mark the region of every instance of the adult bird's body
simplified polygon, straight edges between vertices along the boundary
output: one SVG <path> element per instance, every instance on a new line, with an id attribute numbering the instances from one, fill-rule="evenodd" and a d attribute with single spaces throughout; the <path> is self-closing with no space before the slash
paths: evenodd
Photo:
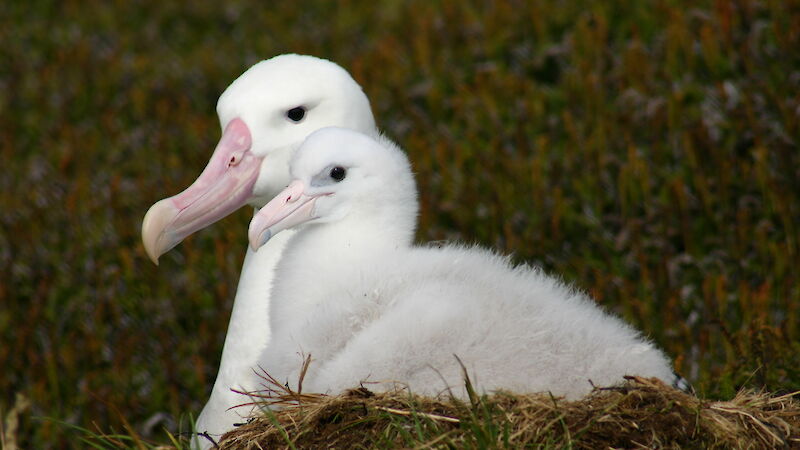
<path id="1" fill-rule="evenodd" d="M 307 135 L 320 128 L 333 125 L 349 128 L 373 135 L 377 132 L 368 100 L 360 87 L 344 69 L 329 61 L 303 55 L 282 55 L 255 64 L 230 85 L 220 97 L 217 108 L 223 134 L 207 166 L 197 180 L 183 192 L 154 204 L 146 214 L 142 227 L 142 236 L 146 251 L 154 262 L 190 234 L 214 222 L 248 203 L 257 209 L 288 184 L 288 160 Z M 259 389 L 260 381 L 253 373 L 258 367 L 258 357 L 269 340 L 268 309 L 272 275 L 285 243 L 289 238 L 289 234 L 278 238 L 257 254 L 248 250 L 241 273 L 219 370 L 211 395 L 195 425 L 197 432 L 206 432 L 215 437 L 231 429 L 250 410 L 230 408 L 247 401 L 246 397 L 233 393 L 232 389 L 250 391 Z M 211 443 L 201 439 L 200 446 L 207 446 Z"/>
<path id="2" fill-rule="evenodd" d="M 305 356 L 313 358 L 302 382 L 306 391 L 338 393 L 368 380 L 372 389 L 383 390 L 406 384 L 415 393 L 434 395 L 447 390 L 464 397 L 462 369 L 454 354 L 462 360 L 477 389 L 486 392 L 501 389 L 523 392 L 548 392 L 574 400 L 591 391 L 592 384 L 609 385 L 622 382 L 625 375 L 655 376 L 669 383 L 677 380 L 665 355 L 618 318 L 605 313 L 590 298 L 536 269 L 511 265 L 508 259 L 487 250 L 464 246 L 423 247 L 411 245 L 417 214 L 416 190 L 410 166 L 403 152 L 385 138 L 376 139 L 348 130 L 329 128 L 313 133 L 294 156 L 290 168 L 294 182 L 254 216 L 248 236 L 254 248 L 281 236 L 282 230 L 296 228 L 276 269 L 270 315 L 273 336 L 261 359 L 261 366 L 277 380 L 296 387 Z"/>

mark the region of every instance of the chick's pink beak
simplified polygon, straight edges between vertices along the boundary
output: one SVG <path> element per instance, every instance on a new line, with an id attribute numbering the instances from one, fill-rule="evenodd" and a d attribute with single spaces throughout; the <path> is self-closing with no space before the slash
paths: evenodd
<path id="1" fill-rule="evenodd" d="M 317 196 L 309 196 L 304 193 L 304 185 L 300 180 L 295 180 L 257 213 L 252 220 L 249 227 L 248 237 L 252 249 L 256 250 L 265 244 L 272 236 L 285 229 L 290 228 L 314 218 L 314 206 Z"/>
<path id="2" fill-rule="evenodd" d="M 251 133 L 243 120 L 236 118 L 228 123 L 208 164 L 196 181 L 184 191 L 172 197 L 161 200 L 153 205 L 145 215 L 142 226 L 142 238 L 146 252 L 152 261 L 157 265 L 159 257 L 178 244 L 188 235 L 213 223 L 226 216 L 245 204 L 253 194 L 253 188 L 259 174 L 263 157 L 256 156 L 250 151 L 252 143 Z"/>

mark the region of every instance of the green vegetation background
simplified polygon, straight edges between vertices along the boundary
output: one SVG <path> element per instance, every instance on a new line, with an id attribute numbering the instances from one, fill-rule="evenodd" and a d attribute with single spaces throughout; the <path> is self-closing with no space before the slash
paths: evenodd
<path id="1" fill-rule="evenodd" d="M 0 3 L 0 377 L 0 411 L 10 411 L 19 392 L 33 403 L 16 432 L 26 448 L 56 446 L 74 433 L 46 417 L 89 428 L 123 429 L 123 417 L 143 436 L 164 440 L 163 427 L 177 431 L 179 421 L 200 410 L 214 380 L 244 251 L 250 211 L 241 211 L 193 237 L 161 259 L 160 268 L 147 261 L 139 239 L 141 217 L 153 202 L 184 189 L 203 169 L 220 133 L 214 110 L 217 97 L 231 81 L 254 62 L 285 52 L 305 53 L 331 59 L 349 70 L 369 95 L 380 127 L 408 151 L 418 177 L 423 202 L 419 240 L 457 239 L 493 247 L 566 278 L 641 329 L 667 351 L 704 397 L 727 398 L 742 386 L 800 390 L 800 285 L 796 271 L 800 263 L 800 1 L 517 1 L 255 2 L 199 0 L 190 3 L 146 1 L 9 1 Z"/>

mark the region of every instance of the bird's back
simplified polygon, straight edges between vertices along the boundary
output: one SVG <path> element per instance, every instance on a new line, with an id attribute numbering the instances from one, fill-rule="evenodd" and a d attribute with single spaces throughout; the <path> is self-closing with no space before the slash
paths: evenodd
<path id="1" fill-rule="evenodd" d="M 319 363 L 309 387 L 326 392 L 337 392 L 366 381 L 382 382 L 375 389 L 387 389 L 399 383 L 418 393 L 437 394 L 451 388 L 453 393 L 464 395 L 462 369 L 455 355 L 460 358 L 478 389 L 488 391 L 502 389 L 523 392 L 549 391 L 573 399 L 591 391 L 591 384 L 606 385 L 621 382 L 624 375 L 656 376 L 670 383 L 673 377 L 669 362 L 662 353 L 621 320 L 604 312 L 588 297 L 536 269 L 524 266 L 512 267 L 507 258 L 483 249 L 458 246 L 446 246 L 442 248 L 413 248 L 404 258 L 385 265 L 383 272 L 388 279 L 376 280 L 362 288 L 381 299 L 381 305 L 366 320 L 361 316 L 359 327 L 341 348 Z M 354 274 L 363 284 L 366 278 Z"/>

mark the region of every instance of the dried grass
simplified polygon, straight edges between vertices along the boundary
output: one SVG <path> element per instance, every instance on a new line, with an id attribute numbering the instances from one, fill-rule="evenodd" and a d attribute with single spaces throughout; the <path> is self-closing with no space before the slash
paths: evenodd
<path id="1" fill-rule="evenodd" d="M 363 387 L 335 396 L 291 392 L 282 386 L 262 396 L 266 405 L 280 405 L 280 409 L 269 411 L 223 436 L 219 447 L 224 449 L 393 447 L 398 448 L 512 448 L 532 446 L 586 448 L 682 448 L 687 447 L 722 448 L 800 448 L 800 397 L 798 392 L 782 395 L 742 390 L 731 401 L 707 401 L 668 386 L 656 379 L 630 377 L 624 386 L 596 389 L 581 401 L 567 401 L 544 394 L 519 395 L 504 392 L 473 399 L 468 403 L 453 399 L 436 399 L 418 396 L 403 390 L 385 393 L 374 393 Z"/>

